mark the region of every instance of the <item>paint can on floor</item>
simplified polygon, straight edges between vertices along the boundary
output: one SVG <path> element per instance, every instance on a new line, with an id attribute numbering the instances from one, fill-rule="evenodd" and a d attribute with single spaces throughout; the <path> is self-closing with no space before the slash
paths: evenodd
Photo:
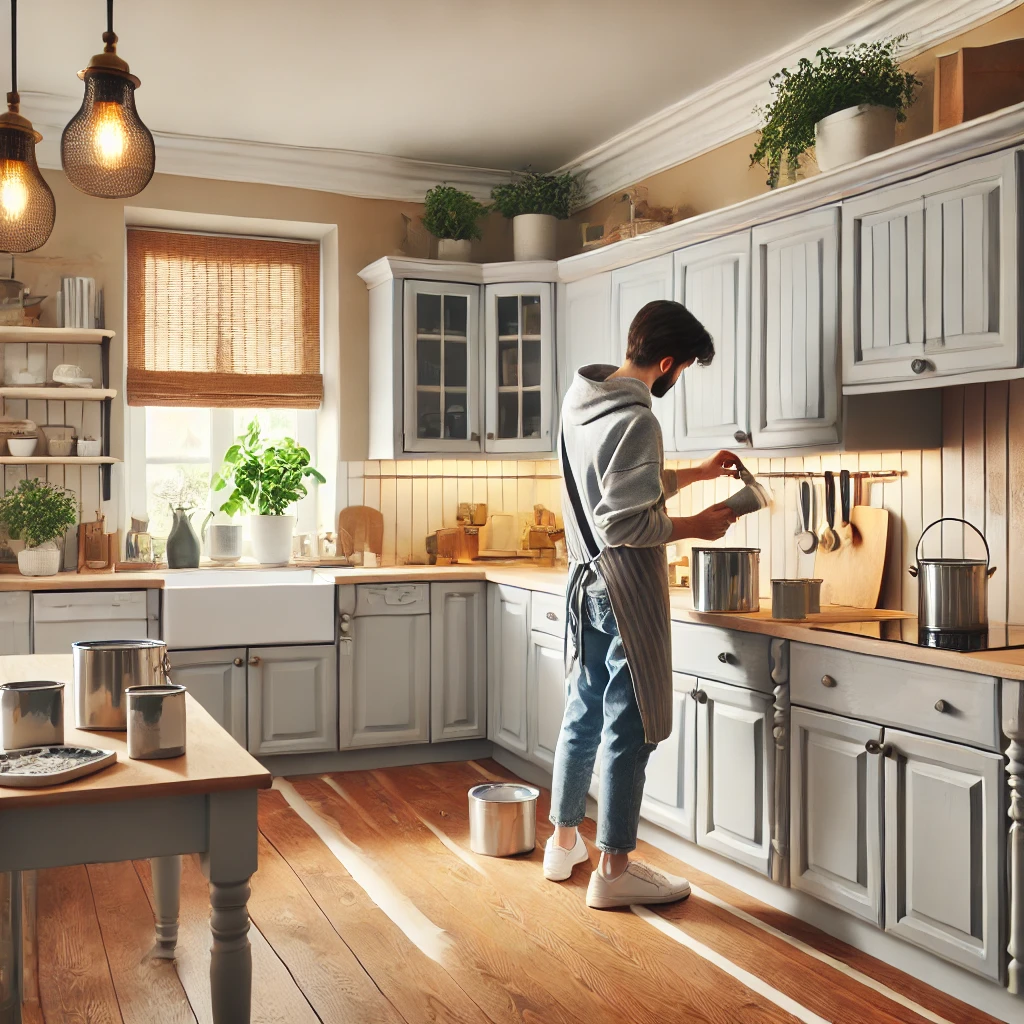
<path id="1" fill-rule="evenodd" d="M 468 792 L 471 851 L 481 855 L 502 857 L 530 852 L 534 849 L 536 840 L 536 805 L 540 790 L 521 783 L 488 783 L 472 787 Z"/>

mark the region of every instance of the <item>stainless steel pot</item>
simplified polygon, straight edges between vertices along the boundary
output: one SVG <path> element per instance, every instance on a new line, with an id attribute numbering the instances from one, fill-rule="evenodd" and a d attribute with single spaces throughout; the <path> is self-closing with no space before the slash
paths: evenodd
<path id="1" fill-rule="evenodd" d="M 997 570 L 989 566 L 990 552 L 985 535 L 971 523 L 957 517 L 945 517 L 930 524 L 922 533 L 916 548 L 916 565 L 910 567 L 909 573 L 918 579 L 918 622 L 921 629 L 932 631 L 943 630 L 954 632 L 981 632 L 988 628 L 988 580 Z M 934 527 L 945 522 L 955 522 L 968 526 L 978 534 L 984 544 L 986 555 L 984 560 L 963 558 L 921 558 L 921 545 L 926 534 Z"/>
<path id="2" fill-rule="evenodd" d="M 772 579 L 772 618 L 783 620 L 801 620 L 812 614 L 820 613 L 820 591 L 822 579 Z"/>
<path id="3" fill-rule="evenodd" d="M 125 691 L 128 711 L 127 735 L 128 757 L 134 759 L 155 759 L 176 757 L 186 753 L 186 688 L 178 684 L 129 686 Z"/>
<path id="4" fill-rule="evenodd" d="M 539 791 L 534 787 L 517 783 L 490 783 L 473 787 L 468 793 L 471 850 L 475 853 L 488 856 L 508 856 L 533 851 L 536 839 L 536 807 Z"/>
<path id="5" fill-rule="evenodd" d="M 52 681 L 19 681 L 0 685 L 0 746 L 5 750 L 45 746 L 62 745 L 64 741 L 64 683 Z"/>
<path id="6" fill-rule="evenodd" d="M 112 640 L 108 641 L 82 641 L 72 644 L 76 709 L 76 724 L 79 729 L 110 730 L 127 730 L 127 704 L 123 693 L 127 687 L 142 685 L 169 685 L 170 666 L 164 641 L 155 640 Z"/>
<path id="7" fill-rule="evenodd" d="M 691 553 L 691 583 L 693 606 L 696 611 L 709 612 L 755 612 L 759 610 L 759 564 L 760 548 L 694 547 Z"/>

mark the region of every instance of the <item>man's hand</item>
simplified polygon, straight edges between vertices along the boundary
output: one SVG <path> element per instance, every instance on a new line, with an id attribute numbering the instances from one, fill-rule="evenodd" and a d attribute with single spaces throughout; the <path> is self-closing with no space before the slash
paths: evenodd
<path id="1" fill-rule="evenodd" d="M 716 504 L 693 516 L 672 519 L 673 531 L 669 542 L 685 539 L 717 540 L 724 536 L 728 529 L 737 519 L 735 512 L 725 504 Z"/>
<path id="2" fill-rule="evenodd" d="M 740 461 L 736 455 L 726 450 L 720 450 L 702 462 L 698 468 L 698 480 L 712 480 L 724 476 L 739 478 L 738 466 Z"/>

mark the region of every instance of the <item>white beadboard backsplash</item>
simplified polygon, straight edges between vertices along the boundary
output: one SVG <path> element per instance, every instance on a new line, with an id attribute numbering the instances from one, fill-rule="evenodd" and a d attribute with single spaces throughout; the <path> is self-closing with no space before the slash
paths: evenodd
<path id="1" fill-rule="evenodd" d="M 862 482 L 854 501 L 888 509 L 891 516 L 883 606 L 916 611 L 917 587 L 907 570 L 923 527 L 944 516 L 963 517 L 985 532 L 997 572 L 990 585 L 990 618 L 1024 623 L 1024 380 L 943 389 L 943 448 L 882 454 L 837 454 L 745 460 L 754 473 L 895 470 L 902 475 L 894 480 Z M 365 504 L 381 510 L 385 523 L 383 562 L 388 565 L 426 562 L 425 537 L 439 527 L 454 526 L 458 503 L 487 501 L 489 512 L 514 512 L 525 522 L 537 502 L 562 516 L 557 461 L 483 461 L 446 460 L 348 463 L 348 504 Z M 801 554 L 796 547 L 798 478 L 764 480 L 776 497 L 772 508 L 739 520 L 720 544 L 761 547 L 761 596 L 769 597 L 771 577 L 812 575 L 814 556 Z M 946 524 L 927 535 L 924 554 L 958 556 L 983 554 L 980 541 L 962 526 Z M 670 515 L 689 515 L 727 496 L 737 484 L 724 479 L 687 488 L 668 502 Z M 822 521 L 822 480 L 815 479 L 814 527 Z M 680 554 L 690 545 L 679 544 Z"/>

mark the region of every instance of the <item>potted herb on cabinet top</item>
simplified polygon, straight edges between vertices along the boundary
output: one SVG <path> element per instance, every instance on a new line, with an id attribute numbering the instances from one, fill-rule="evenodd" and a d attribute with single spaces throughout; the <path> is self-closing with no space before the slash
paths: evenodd
<path id="1" fill-rule="evenodd" d="M 769 172 L 768 184 L 771 188 L 794 181 L 799 158 L 814 146 L 818 167 L 825 172 L 894 146 L 896 123 L 906 121 L 906 113 L 921 83 L 912 73 L 902 71 L 897 57 L 905 35 L 874 42 L 854 45 L 839 51 L 821 48 L 813 61 L 804 57 L 793 70 L 784 68 L 769 80 L 774 96 L 768 106 L 757 111 L 764 119 L 759 138 L 750 162 L 763 165 Z M 784 165 L 789 173 L 781 174 Z"/>
<path id="2" fill-rule="evenodd" d="M 482 237 L 478 221 L 488 212 L 488 208 L 468 193 L 446 184 L 440 184 L 428 190 L 425 197 L 424 226 L 431 235 L 438 239 L 438 259 L 466 262 L 470 259 L 472 239 Z"/>
<path id="3" fill-rule="evenodd" d="M 556 221 L 566 219 L 583 206 L 586 198 L 583 176 L 566 173 L 559 175 L 544 175 L 529 171 L 515 176 L 511 182 L 493 187 L 491 195 L 494 209 L 513 221 L 513 244 L 515 260 L 554 260 L 556 253 Z"/>
<path id="4" fill-rule="evenodd" d="M 26 546 L 18 555 L 19 571 L 26 576 L 53 576 L 59 571 L 61 562 L 61 548 L 57 541 L 62 540 L 68 529 L 76 524 L 78 517 L 77 501 L 72 493 L 63 488 L 33 479 L 19 481 L 18 487 L 0 497 L 0 522 L 6 527 L 11 538 L 24 540 Z"/>
<path id="5" fill-rule="evenodd" d="M 327 479 L 311 465 L 309 451 L 290 438 L 270 442 L 261 438 L 258 420 L 252 419 L 246 430 L 226 452 L 221 470 L 213 476 L 211 485 L 214 492 L 232 486 L 231 492 L 220 510 L 228 514 L 249 513 L 253 545 L 257 561 L 265 565 L 286 565 L 290 559 L 292 538 L 296 517 L 287 510 L 308 493 L 304 479 L 311 477 L 323 484 Z"/>

